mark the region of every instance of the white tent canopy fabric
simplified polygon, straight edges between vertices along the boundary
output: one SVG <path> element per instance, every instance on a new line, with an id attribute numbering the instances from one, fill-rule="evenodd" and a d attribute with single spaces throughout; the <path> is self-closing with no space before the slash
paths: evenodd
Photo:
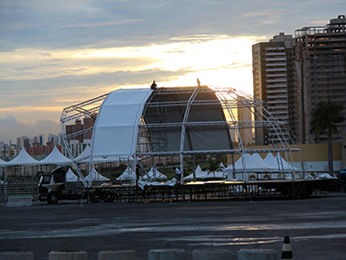
<path id="1" fill-rule="evenodd" d="M 154 167 L 151 167 L 151 168 L 148 173 L 145 174 L 142 178 L 142 180 L 166 180 L 167 178 L 167 176 L 166 176 L 159 171 Z"/>
<path id="2" fill-rule="evenodd" d="M 247 172 L 261 172 L 270 171 L 270 169 L 267 165 L 263 163 L 263 159 L 261 160 L 256 156 L 254 157 L 247 153 L 245 153 L 235 162 L 234 167 L 236 172 L 243 172 L 244 168 Z M 232 172 L 233 170 L 233 165 L 230 165 L 223 170 L 226 172 Z"/>
<path id="3" fill-rule="evenodd" d="M 66 174 L 66 179 L 65 177 L 66 182 L 78 182 L 79 180 L 77 176 L 75 175 L 71 169 L 70 167 Z"/>
<path id="4" fill-rule="evenodd" d="M 23 147 L 19 154 L 13 159 L 6 164 L 6 166 L 20 166 L 35 165 L 39 165 L 40 163 L 40 162 L 31 157 L 27 152 L 24 147 Z"/>
<path id="5" fill-rule="evenodd" d="M 219 167 L 221 169 L 223 169 L 227 167 L 222 163 L 224 162 L 220 162 Z"/>
<path id="6" fill-rule="evenodd" d="M 272 167 L 276 166 L 277 169 L 279 169 L 278 162 L 276 158 L 274 157 L 273 153 L 268 153 L 264 159 L 264 162 L 265 160 L 266 164 L 274 166 Z"/>
<path id="7" fill-rule="evenodd" d="M 99 173 L 97 171 L 95 168 L 96 167 L 92 167 L 90 171 L 89 170 L 89 174 L 85 177 L 85 180 L 89 182 L 96 181 L 109 181 L 109 178 L 105 177 Z"/>
<path id="8" fill-rule="evenodd" d="M 54 148 L 49 155 L 44 158 L 43 160 L 39 161 L 39 164 L 46 165 L 50 165 L 54 164 L 61 165 L 71 164 L 72 163 L 71 159 L 70 159 L 66 157 L 60 152 L 56 146 Z"/>
<path id="9" fill-rule="evenodd" d="M 132 171 L 131 167 L 127 166 L 127 167 L 123 173 L 117 178 L 116 179 L 116 180 L 121 181 L 130 181 L 135 182 L 136 180 L 136 173 L 133 171 Z"/>
<path id="10" fill-rule="evenodd" d="M 195 178 L 198 179 L 205 179 L 209 178 L 208 173 L 208 171 L 203 171 L 200 166 L 201 165 L 198 165 L 195 170 Z M 185 179 L 183 180 L 193 180 L 194 176 L 194 174 L 192 173 L 187 176 L 183 178 Z"/>
<path id="11" fill-rule="evenodd" d="M 300 171 L 300 169 L 296 167 L 295 167 L 284 159 L 279 152 L 278 154 L 277 152 L 276 156 L 278 163 L 280 167 L 281 170 L 282 168 L 282 171 Z"/>
<path id="12" fill-rule="evenodd" d="M 256 163 L 259 162 L 263 165 L 265 170 L 268 171 L 278 171 L 278 164 L 273 162 L 273 161 L 266 160 L 261 157 L 258 153 L 254 153 L 250 156 L 255 160 Z"/>
<path id="13" fill-rule="evenodd" d="M 117 157 L 126 157 L 130 159 L 135 155 L 138 135 L 138 125 L 146 102 L 153 90 L 146 88 L 141 89 L 121 89 L 111 92 L 107 97 L 103 103 L 95 123 L 92 143 L 91 160 L 95 162 L 100 158 L 106 160 L 113 160 Z"/>
<path id="14" fill-rule="evenodd" d="M 91 155 L 91 146 L 89 145 L 87 145 L 84 149 L 80 155 L 75 158 L 74 159 L 75 162 L 88 162 Z"/>

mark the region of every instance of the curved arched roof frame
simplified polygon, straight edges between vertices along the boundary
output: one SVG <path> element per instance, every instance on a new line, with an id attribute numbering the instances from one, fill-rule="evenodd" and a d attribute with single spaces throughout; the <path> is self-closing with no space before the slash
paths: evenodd
<path id="1" fill-rule="evenodd" d="M 142 118 L 141 133 L 145 132 L 148 143 L 148 154 L 155 155 L 201 153 L 230 150 L 232 149 L 232 142 L 222 105 L 215 92 L 206 86 L 192 87 L 160 88 L 154 90 L 146 104 L 144 109 Z M 140 154 L 143 152 L 138 149 L 136 153 Z"/>
<path id="2" fill-rule="evenodd" d="M 144 88 L 142 89 L 121 89 L 111 92 L 104 101 L 97 117 L 94 127 L 92 142 L 91 160 L 96 161 L 103 158 L 111 158 L 112 160 L 118 158 L 129 158 L 135 156 L 137 143 L 138 132 L 139 128 L 138 127 L 145 103 L 153 90 Z"/>
<path id="3" fill-rule="evenodd" d="M 95 123 L 93 135 L 91 156 L 93 161 L 103 158 L 113 159 L 117 157 L 131 159 L 145 154 L 156 155 L 177 155 L 215 151 L 223 151 L 232 149 L 232 142 L 222 106 L 214 91 L 207 87 L 193 87 L 164 88 L 150 89 L 121 89 L 111 92 L 104 101 L 101 107 Z M 144 150 L 140 148 L 142 140 L 147 143 L 148 149 Z"/>
<path id="4" fill-rule="evenodd" d="M 97 115 L 95 124 L 92 128 L 93 132 L 92 149 L 89 161 L 98 162 L 124 161 L 151 156 L 162 156 L 210 153 L 208 154 L 223 153 L 228 154 L 237 153 L 287 151 L 291 150 L 287 141 L 282 138 L 281 143 L 271 148 L 246 148 L 242 143 L 240 129 L 260 127 L 271 127 L 281 136 L 285 136 L 281 131 L 280 123 L 274 117 L 261 112 L 265 110 L 260 101 L 255 100 L 232 88 L 220 89 L 214 89 L 204 86 L 194 86 L 190 87 L 124 89 L 119 89 L 84 102 L 65 108 L 61 117 L 64 146 L 72 159 L 69 143 L 75 135 L 81 134 L 90 129 L 83 129 L 79 132 L 70 134 L 65 132 L 65 126 L 72 121 L 92 113 Z M 254 113 L 262 113 L 261 120 L 240 121 L 234 113 L 240 106 Z M 83 112 L 86 109 L 88 113 Z"/>

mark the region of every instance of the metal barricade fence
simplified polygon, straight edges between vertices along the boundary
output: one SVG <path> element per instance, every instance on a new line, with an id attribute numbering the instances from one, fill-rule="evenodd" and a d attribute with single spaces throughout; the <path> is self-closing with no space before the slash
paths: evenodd
<path id="1" fill-rule="evenodd" d="M 27 182 L 29 183 L 14 183 L 0 184 L 0 202 L 5 202 L 7 201 L 9 196 L 16 195 L 28 195 L 33 196 L 33 200 L 37 200 L 38 198 L 38 188 L 37 183 Z"/>

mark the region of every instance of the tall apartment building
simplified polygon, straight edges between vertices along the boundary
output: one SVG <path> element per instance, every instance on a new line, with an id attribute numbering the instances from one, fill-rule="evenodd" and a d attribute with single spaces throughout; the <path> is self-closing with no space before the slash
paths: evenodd
<path id="1" fill-rule="evenodd" d="M 65 127 L 65 131 L 67 138 L 68 136 L 69 143 L 71 150 L 72 156 L 76 157 L 82 152 L 87 144 L 91 144 L 93 129 L 94 124 L 95 122 L 95 118 L 91 117 L 83 117 L 85 118 L 75 120 L 75 123 L 70 125 L 66 125 Z M 66 149 L 63 149 L 63 153 L 65 156 L 69 156 L 67 153 Z"/>
<path id="2" fill-rule="evenodd" d="M 261 42 L 252 46 L 253 68 L 254 99 L 262 100 L 265 109 L 271 115 L 266 115 L 266 111 L 262 111 L 264 115 L 268 116 L 272 115 L 279 121 L 281 129 L 265 128 L 256 127 L 255 132 L 256 145 L 270 144 L 274 144 L 280 141 L 276 133 L 278 131 L 284 133 L 282 137 L 288 140 L 296 135 L 287 131 L 288 127 L 294 120 L 290 111 L 294 109 L 293 104 L 289 102 L 289 98 L 294 94 L 294 65 L 293 52 L 294 40 L 292 36 L 281 33 L 275 36 L 268 42 Z M 259 121 L 264 120 L 262 114 L 256 114 L 254 120 Z"/>
<path id="3" fill-rule="evenodd" d="M 83 135 L 84 142 L 86 142 L 86 140 L 90 140 L 91 143 L 93 128 L 95 122 L 95 118 L 89 117 L 84 117 L 83 120 L 83 130 L 85 130 L 84 134 Z"/>
<path id="4" fill-rule="evenodd" d="M 296 131 L 298 134 L 298 141 L 302 143 L 312 143 L 316 142 L 315 137 L 310 130 L 311 114 L 316 105 L 320 101 L 329 101 L 341 103 L 345 106 L 344 113 L 346 119 L 346 20 L 345 15 L 340 15 L 336 18 L 330 20 L 330 23 L 325 26 L 313 27 L 304 27 L 295 31 L 295 59 L 297 75 L 297 90 L 298 98 L 296 102 L 299 109 L 297 112 L 298 116 L 296 123 Z M 346 136 L 346 123 L 345 121 L 339 125 L 339 135 L 335 137 L 341 139 Z M 344 149 L 346 144 L 344 139 Z"/>

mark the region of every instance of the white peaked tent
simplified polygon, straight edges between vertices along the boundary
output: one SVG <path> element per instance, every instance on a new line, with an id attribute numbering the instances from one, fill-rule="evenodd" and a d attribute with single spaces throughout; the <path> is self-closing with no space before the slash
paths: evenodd
<path id="1" fill-rule="evenodd" d="M 90 159 L 91 153 L 91 146 L 89 145 L 87 145 L 84 149 L 81 154 L 74 159 L 74 161 L 78 163 L 79 162 L 88 162 L 89 157 Z"/>
<path id="2" fill-rule="evenodd" d="M 35 165 L 39 165 L 40 163 L 40 162 L 31 157 L 27 152 L 24 147 L 23 147 L 19 154 L 13 159 L 6 164 L 6 166 L 18 166 Z"/>
<path id="3" fill-rule="evenodd" d="M 207 171 L 203 171 L 200 166 L 201 165 L 198 165 L 195 170 L 195 175 L 196 179 L 205 179 L 209 178 L 208 173 Z M 184 177 L 184 180 L 193 180 L 193 173 L 189 174 L 188 176 Z"/>
<path id="4" fill-rule="evenodd" d="M 264 159 L 264 161 L 265 161 L 267 165 L 271 165 L 273 166 L 271 167 L 276 169 L 276 171 L 280 171 L 282 170 L 282 166 L 281 168 L 277 157 L 275 157 L 272 153 L 268 153 Z"/>
<path id="5" fill-rule="evenodd" d="M 224 162 L 220 162 L 219 167 L 222 171 L 225 167 L 226 169 L 226 166 L 222 163 Z"/>
<path id="6" fill-rule="evenodd" d="M 77 182 L 79 181 L 77 176 L 75 175 L 71 169 L 70 167 L 68 171 L 66 174 L 66 182 Z"/>
<path id="7" fill-rule="evenodd" d="M 208 178 L 213 179 L 226 179 L 227 177 L 225 172 L 221 171 L 216 171 L 214 172 L 209 172 L 208 174 Z"/>
<path id="8" fill-rule="evenodd" d="M 97 172 L 94 166 L 93 166 L 89 172 L 89 173 L 85 178 L 85 180 L 89 182 L 96 181 L 109 181 L 109 178 L 107 178 Z"/>
<path id="9" fill-rule="evenodd" d="M 56 146 L 54 148 L 49 155 L 44 158 L 44 159 L 38 162 L 41 164 L 46 165 L 50 165 L 54 164 L 61 165 L 71 164 L 72 161 L 68 158 L 63 155 Z"/>
<path id="10" fill-rule="evenodd" d="M 263 159 L 258 153 L 254 153 L 250 156 L 256 161 L 254 162 L 261 162 L 264 167 L 266 168 L 263 168 L 267 171 L 278 171 L 278 166 L 277 162 L 276 164 L 272 162 L 268 162 L 270 161 Z"/>
<path id="11" fill-rule="evenodd" d="M 281 169 L 283 171 L 300 171 L 300 169 L 296 167 L 295 167 L 288 162 L 282 157 L 280 153 L 277 153 L 276 156 L 277 161 L 279 165 L 279 169 Z"/>
<path id="12" fill-rule="evenodd" d="M 77 163 L 89 163 L 90 159 L 91 159 L 92 149 L 90 145 L 87 145 L 80 155 L 73 160 Z M 120 156 L 104 156 L 100 157 L 94 157 L 92 158 L 92 162 L 97 163 L 110 162 L 119 161 Z M 127 156 L 126 159 L 128 159 Z"/>
<path id="13" fill-rule="evenodd" d="M 154 167 L 152 167 L 149 172 L 145 174 L 142 178 L 142 180 L 166 180 L 167 178 L 166 176 L 159 171 Z"/>
<path id="14" fill-rule="evenodd" d="M 131 167 L 127 166 L 127 167 L 123 173 L 117 178 L 116 179 L 116 180 L 123 181 L 130 181 L 135 182 L 136 180 L 136 173 L 133 171 L 132 171 Z"/>
<path id="15" fill-rule="evenodd" d="M 243 172 L 243 169 L 246 169 L 246 172 L 262 172 L 269 171 L 268 167 L 263 163 L 263 159 L 261 160 L 255 157 L 252 157 L 250 154 L 246 153 L 245 153 L 236 161 L 234 165 L 236 172 Z M 223 171 L 227 172 L 231 172 L 233 171 L 233 167 L 234 166 L 230 165 Z"/>

